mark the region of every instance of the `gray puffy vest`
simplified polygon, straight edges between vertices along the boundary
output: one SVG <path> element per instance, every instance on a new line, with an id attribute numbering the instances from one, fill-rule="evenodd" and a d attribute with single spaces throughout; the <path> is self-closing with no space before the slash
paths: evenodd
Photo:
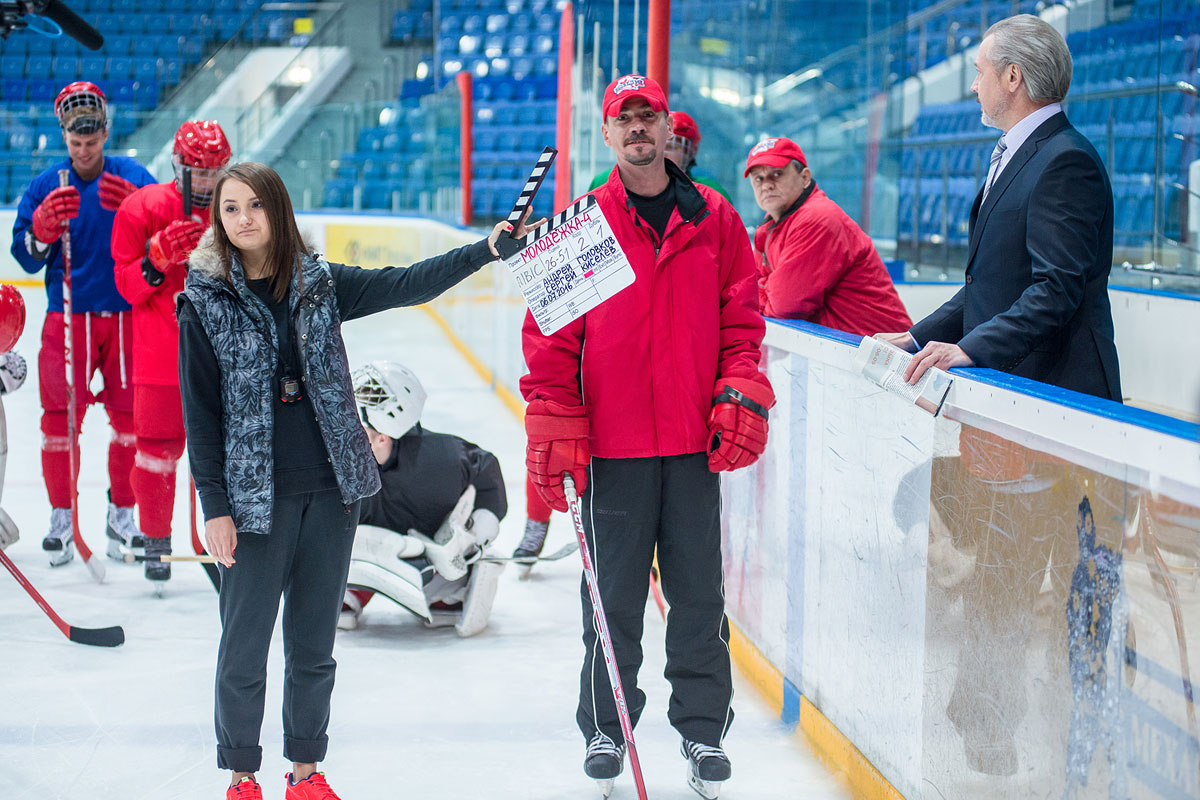
<path id="1" fill-rule="evenodd" d="M 221 375 L 220 387 L 224 428 L 224 479 L 237 532 L 269 534 L 274 500 L 273 408 L 278 345 L 276 328 L 269 310 L 246 285 L 243 268 L 235 253 L 230 269 L 231 285 L 220 278 L 220 256 L 211 244 L 211 232 L 193 253 L 184 293 L 191 300 L 215 353 Z M 346 351 L 341 333 L 333 278 L 327 262 L 305 255 L 301 270 L 294 271 L 288 297 L 289 311 L 295 321 L 303 372 L 304 388 L 310 398 L 344 504 L 348 505 L 379 491 L 379 472 L 366 435 L 358 418 Z"/>

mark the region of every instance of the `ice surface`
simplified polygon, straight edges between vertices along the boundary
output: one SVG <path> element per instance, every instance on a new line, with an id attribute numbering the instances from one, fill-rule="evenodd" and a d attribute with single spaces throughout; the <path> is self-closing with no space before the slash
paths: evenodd
<path id="1" fill-rule="evenodd" d="M 0 577 L 0 796 L 8 800 L 66 798 L 222 798 L 229 774 L 217 771 L 212 716 L 212 685 L 219 625 L 213 588 L 198 565 L 176 564 L 163 598 L 156 597 L 140 568 L 106 560 L 108 579 L 98 586 L 79 560 L 52 570 L 39 546 L 50 512 L 41 478 L 37 352 L 45 301 L 41 290 L 25 289 L 28 326 L 17 348 L 30 363 L 26 386 L 5 399 L 10 449 L 2 504 L 21 529 L 21 540 L 5 551 L 70 625 L 93 627 L 122 624 L 128 641 L 112 651 L 69 643 L 6 572 Z M 511 567 L 502 576 L 489 629 L 475 638 L 460 640 L 451 629 L 425 630 L 413 616 L 380 597 L 367 607 L 359 630 L 339 633 L 335 655 L 339 664 L 325 771 L 341 798 L 587 798 L 600 796 L 581 770 L 584 741 L 573 723 L 581 650 L 578 558 L 537 566 L 532 579 L 521 583 Z M 352 364 L 375 358 L 393 358 L 415 369 L 430 394 L 423 421 L 428 428 L 462 435 L 497 454 L 505 470 L 511 507 L 497 544 L 507 554 L 519 541 L 524 521 L 523 432 L 518 422 L 421 309 L 391 311 L 344 327 Z M 847 797 L 846 791 L 778 720 L 758 694 L 735 670 L 737 719 L 726 742 L 735 770 L 721 797 L 750 799 Z M 647 607 L 643 680 L 648 707 L 636 734 L 650 798 L 696 798 L 687 784 L 677 736 L 666 721 L 668 687 L 662 678 L 664 626 L 652 603 Z M 84 539 L 104 559 L 105 459 L 110 430 L 102 410 L 92 409 L 83 424 L 80 490 Z M 283 796 L 281 709 L 282 651 L 278 628 L 270 660 L 260 779 L 267 799 Z M 181 466 L 173 542 L 176 554 L 191 552 L 187 525 L 186 468 Z M 556 549 L 572 535 L 565 515 L 554 516 L 547 548 Z M 629 771 L 619 779 L 613 798 L 637 797 Z"/>

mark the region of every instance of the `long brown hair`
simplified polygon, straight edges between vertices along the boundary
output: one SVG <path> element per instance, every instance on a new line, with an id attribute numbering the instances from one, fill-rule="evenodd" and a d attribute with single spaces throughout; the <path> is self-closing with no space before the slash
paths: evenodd
<path id="1" fill-rule="evenodd" d="M 222 187 L 227 180 L 234 179 L 247 185 L 262 204 L 266 214 L 271 239 L 265 266 L 266 277 L 270 278 L 273 297 L 280 302 L 287 296 L 293 271 L 306 250 L 296 223 L 290 198 L 281 177 L 268 166 L 255 162 L 242 162 L 225 166 L 218 175 L 210 211 L 211 224 L 215 242 L 221 255 L 227 281 L 233 252 L 236 248 L 232 243 L 223 227 L 220 211 Z"/>

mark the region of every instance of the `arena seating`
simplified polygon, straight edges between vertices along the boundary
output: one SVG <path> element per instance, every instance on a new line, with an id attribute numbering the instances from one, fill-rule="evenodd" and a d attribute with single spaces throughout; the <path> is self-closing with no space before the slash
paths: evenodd
<path id="1" fill-rule="evenodd" d="M 277 43 L 290 39 L 293 20 L 303 14 L 299 10 L 258 11 L 264 0 L 190 0 L 183 11 L 167 0 L 71 0 L 69 6 L 104 36 L 104 47 L 93 52 L 66 36 L 51 38 L 28 32 L 13 33 L 3 44 L 0 69 L 0 203 L 16 203 L 32 175 L 44 168 L 49 159 L 38 155 L 45 151 L 62 152 L 62 142 L 51 104 L 63 86 L 75 80 L 89 80 L 100 86 L 109 99 L 111 114 L 110 149 L 119 148 L 125 138 L 135 130 L 141 117 L 154 109 L 214 49 L 236 35 L 248 42 Z"/>

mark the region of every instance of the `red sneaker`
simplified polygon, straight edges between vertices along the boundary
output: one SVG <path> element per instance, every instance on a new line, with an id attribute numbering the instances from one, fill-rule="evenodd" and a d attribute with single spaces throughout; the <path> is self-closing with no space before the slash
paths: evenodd
<path id="1" fill-rule="evenodd" d="M 341 800 L 327 783 L 323 772 L 315 772 L 307 778 L 293 784 L 291 778 L 291 772 L 285 775 L 287 787 L 285 794 L 285 800 Z"/>
<path id="2" fill-rule="evenodd" d="M 232 785 L 227 789 L 226 800 L 263 800 L 263 797 L 260 785 L 251 777 L 245 777 L 237 783 Z"/>

